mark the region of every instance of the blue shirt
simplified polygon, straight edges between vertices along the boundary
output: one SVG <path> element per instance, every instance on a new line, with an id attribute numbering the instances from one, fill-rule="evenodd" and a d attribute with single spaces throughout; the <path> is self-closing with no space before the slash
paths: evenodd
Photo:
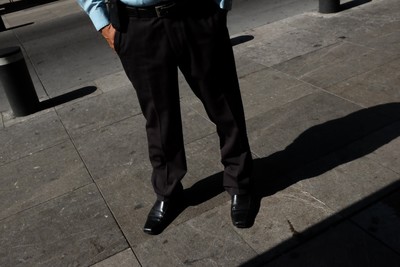
<path id="1" fill-rule="evenodd" d="M 96 29 L 99 30 L 106 26 L 110 23 L 106 6 L 105 0 L 76 0 L 83 10 L 88 14 Z M 147 6 L 157 4 L 163 0 L 121 0 L 121 2 L 131 6 Z M 213 0 L 223 9 L 230 10 L 232 5 L 232 0 Z M 191 0 L 184 0 L 189 1 Z"/>

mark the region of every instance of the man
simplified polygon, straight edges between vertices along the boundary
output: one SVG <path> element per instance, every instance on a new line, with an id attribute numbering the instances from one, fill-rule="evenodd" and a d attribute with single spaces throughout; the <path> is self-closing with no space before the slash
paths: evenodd
<path id="1" fill-rule="evenodd" d="M 215 123 L 220 141 L 221 161 L 224 166 L 223 186 L 232 197 L 231 216 L 233 224 L 241 229 L 252 225 L 251 210 L 250 178 L 252 166 L 252 159 L 246 132 L 245 120 L 232 48 L 226 23 L 227 10 L 232 6 L 230 0 L 119 0 L 118 9 L 118 21 L 110 23 L 109 16 L 104 0 L 77 0 L 90 17 L 95 27 L 104 36 L 111 48 L 115 50 L 119 56 L 125 71 L 136 91 L 143 114 L 146 120 L 146 128 L 150 160 L 153 168 L 152 183 L 157 199 L 149 213 L 143 232 L 150 234 L 158 234 L 162 232 L 182 206 L 182 195 L 183 189 L 181 181 L 187 171 L 182 132 L 177 69 L 179 67 L 192 90 L 202 102 L 209 117 Z"/>

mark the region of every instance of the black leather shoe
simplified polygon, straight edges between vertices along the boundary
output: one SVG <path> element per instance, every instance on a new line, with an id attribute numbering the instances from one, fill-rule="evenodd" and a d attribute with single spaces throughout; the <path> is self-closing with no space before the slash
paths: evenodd
<path id="1" fill-rule="evenodd" d="M 251 227 L 254 223 L 255 217 L 255 206 L 254 199 L 251 194 L 242 194 L 240 195 L 232 195 L 231 206 L 231 217 L 233 225 L 239 228 L 247 228 Z"/>
<path id="2" fill-rule="evenodd" d="M 184 207 L 183 198 L 174 198 L 176 199 L 162 200 L 164 201 L 158 200 L 156 201 L 149 213 L 145 224 L 143 229 L 146 234 L 156 235 L 161 233 L 179 214 L 179 213 L 183 211 Z"/>

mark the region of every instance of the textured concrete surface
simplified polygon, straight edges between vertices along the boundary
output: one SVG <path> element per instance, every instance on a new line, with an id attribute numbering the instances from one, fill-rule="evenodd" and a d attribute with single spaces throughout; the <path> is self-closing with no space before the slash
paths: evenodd
<path id="1" fill-rule="evenodd" d="M 188 206 L 159 236 L 150 236 L 143 233 L 142 228 L 155 197 L 150 182 L 151 168 L 148 158 L 144 120 L 134 91 L 115 53 L 109 49 L 74 0 L 61 0 L 3 15 L 8 30 L 0 33 L 0 46 L 18 45 L 22 47 L 43 110 L 25 117 L 15 117 L 0 87 L 0 266 L 206 266 L 398 266 L 400 259 L 399 205 L 400 187 L 400 105 L 399 101 L 400 67 L 400 2 L 396 0 L 375 0 L 332 14 L 309 12 L 248 29 L 231 35 L 247 120 L 248 134 L 254 159 L 254 179 L 257 193 L 261 196 L 259 211 L 252 229 L 236 229 L 230 222 L 230 198 L 223 190 L 218 135 L 202 106 L 179 73 L 181 107 L 188 171 L 183 183 Z"/>

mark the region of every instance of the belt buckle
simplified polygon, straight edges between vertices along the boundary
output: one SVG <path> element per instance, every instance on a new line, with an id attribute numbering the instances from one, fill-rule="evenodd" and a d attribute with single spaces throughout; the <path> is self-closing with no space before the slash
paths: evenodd
<path id="1" fill-rule="evenodd" d="M 157 15 L 157 17 L 163 17 L 169 14 L 169 9 L 175 6 L 177 4 L 175 3 L 171 3 L 169 4 L 157 6 L 155 6 L 155 10 Z"/>

